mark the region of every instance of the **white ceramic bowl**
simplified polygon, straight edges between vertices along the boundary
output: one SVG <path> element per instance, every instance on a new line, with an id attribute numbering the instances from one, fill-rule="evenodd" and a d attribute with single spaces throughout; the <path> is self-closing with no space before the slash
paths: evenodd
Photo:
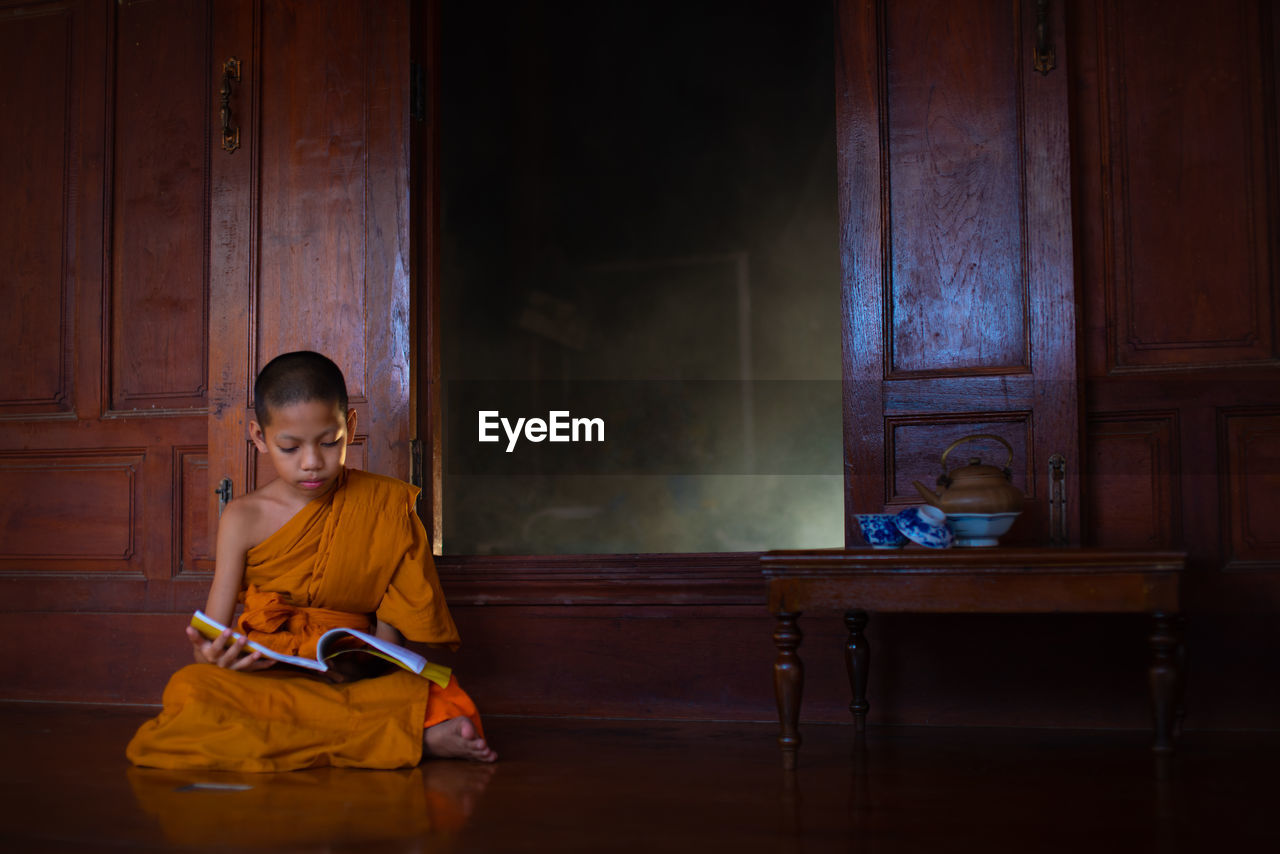
<path id="1" fill-rule="evenodd" d="M 958 547 L 989 547 L 997 545 L 999 537 L 1006 533 L 1020 514 L 1019 512 L 1004 512 L 1006 513 L 983 514 L 974 513 L 962 514 L 947 514 L 946 522 L 955 535 L 954 545 Z"/>

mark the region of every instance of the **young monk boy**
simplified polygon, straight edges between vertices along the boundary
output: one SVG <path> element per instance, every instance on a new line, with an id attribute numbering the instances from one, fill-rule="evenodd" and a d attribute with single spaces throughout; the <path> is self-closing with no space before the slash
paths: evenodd
<path id="1" fill-rule="evenodd" d="M 250 426 L 252 442 L 274 467 L 278 478 L 225 506 L 218 527 L 214 576 L 204 612 L 229 627 L 238 601 L 245 606 L 236 626 L 246 638 L 232 641 L 229 630 L 212 642 L 187 627 L 196 662 L 176 672 L 165 689 L 161 714 L 141 727 L 126 750 L 134 764 L 163 768 L 277 771 L 328 765 L 373 768 L 413 767 L 425 756 L 494 761 L 474 705 L 451 675 L 444 687 L 404 670 L 360 680 L 333 673 L 319 676 L 280 664 L 244 647 L 247 639 L 288 654 L 313 656 L 320 634 L 339 626 L 366 630 L 385 640 L 454 645 L 460 640 L 441 591 L 426 535 L 414 509 L 418 489 L 394 479 L 345 468 L 346 449 L 357 425 L 340 369 L 321 354 L 301 350 L 279 356 L 262 369 L 255 384 L 255 419 Z"/>

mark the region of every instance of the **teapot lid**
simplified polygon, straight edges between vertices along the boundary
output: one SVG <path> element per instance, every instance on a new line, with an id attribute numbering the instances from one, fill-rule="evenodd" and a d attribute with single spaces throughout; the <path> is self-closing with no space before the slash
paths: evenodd
<path id="1" fill-rule="evenodd" d="M 960 438 L 951 444 L 941 455 L 941 460 L 943 471 L 938 480 L 940 485 L 949 486 L 954 477 L 990 476 L 1001 473 L 1006 479 L 1012 480 L 1012 468 L 1013 450 L 1009 443 L 1001 437 L 993 434 L 975 434 Z M 967 464 L 948 471 L 946 465 L 949 454 L 962 444 L 983 439 L 991 439 L 1003 445 L 1008 453 L 1003 467 L 983 464 L 980 457 L 970 457 Z"/>

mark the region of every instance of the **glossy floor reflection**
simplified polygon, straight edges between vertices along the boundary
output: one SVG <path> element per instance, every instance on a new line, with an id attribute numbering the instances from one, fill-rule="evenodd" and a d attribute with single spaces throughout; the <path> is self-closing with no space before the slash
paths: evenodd
<path id="1" fill-rule="evenodd" d="M 148 711 L 0 703 L 0 850 L 11 851 L 582 852 L 723 850 L 736 852 L 1089 851 L 1274 851 L 1279 840 L 1273 806 L 1280 733 L 1190 733 L 1174 760 L 1159 765 L 1147 751 L 1144 733 L 918 728 L 875 729 L 855 743 L 850 727 L 808 725 L 798 772 L 782 772 L 772 725 L 491 718 L 486 728 L 503 756 L 495 767 L 439 761 L 398 773 L 331 769 L 268 775 L 202 774 L 131 769 L 123 759 L 123 744 Z"/>

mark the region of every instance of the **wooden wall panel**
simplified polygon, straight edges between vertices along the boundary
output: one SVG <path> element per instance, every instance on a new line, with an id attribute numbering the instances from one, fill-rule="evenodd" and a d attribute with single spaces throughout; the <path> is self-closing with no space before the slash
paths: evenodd
<path id="1" fill-rule="evenodd" d="M 495 714 L 744 719 L 767 720 L 774 714 L 770 668 L 773 656 L 771 620 L 762 608 L 684 608 L 580 606 L 565 608 L 529 607 L 453 607 L 464 644 L 453 660 L 460 680 L 486 713 Z"/>
<path id="2" fill-rule="evenodd" d="M 1088 474 L 1083 485 L 1086 517 L 1085 538 L 1090 545 L 1123 548 L 1165 548 L 1174 546 L 1174 531 L 1180 531 L 1181 504 L 1176 414 L 1143 413 L 1135 416 L 1120 414 L 1092 414 L 1087 423 Z"/>
<path id="3" fill-rule="evenodd" d="M 1280 434 L 1280 413 L 1249 414 L 1227 412 L 1222 419 L 1222 430 L 1225 447 L 1226 469 L 1222 484 L 1224 491 L 1222 505 L 1224 514 L 1223 528 L 1227 535 L 1227 567 L 1261 563 L 1270 569 L 1280 568 Z"/>
<path id="4" fill-rule="evenodd" d="M 1076 40 L 1074 143 L 1087 378 L 1085 396 L 1093 424 L 1105 427 L 1091 456 L 1089 514 L 1093 531 L 1110 544 L 1164 543 L 1187 550 L 1194 569 L 1183 602 L 1193 621 L 1212 613 L 1233 614 L 1273 610 L 1280 597 L 1274 572 L 1229 572 L 1275 566 L 1276 549 L 1249 514 L 1275 512 L 1265 423 L 1280 398 L 1280 343 L 1276 341 L 1280 288 L 1275 249 L 1280 242 L 1280 165 L 1277 126 L 1280 16 L 1267 0 L 1234 0 L 1211 6 L 1186 0 L 1172 3 L 1090 1 L 1070 4 L 1072 35 Z M 1228 620 L 1223 647 L 1252 648 L 1260 655 L 1275 656 L 1276 646 L 1244 635 Z M 1154 467 L 1141 474 L 1132 473 L 1138 462 Z"/>
<path id="5" fill-rule="evenodd" d="M 46 613 L 31 611 L 5 614 L 4 626 L 0 626 L 0 645 L 11 653 L 0 658 L 0 681 L 5 699 L 92 703 L 158 703 L 167 678 L 173 671 L 192 661 L 191 648 L 182 631 L 190 615 L 170 614 Z M 102 643 L 89 643 L 87 639 L 99 639 Z M 121 744 L 121 764 L 125 763 Z"/>
<path id="6" fill-rule="evenodd" d="M 463 644 L 451 663 L 483 713 L 753 720 L 773 722 L 778 718 L 772 692 L 773 622 L 757 607 L 453 607 Z M 1148 736 L 1147 621 L 1140 617 L 1105 615 L 1013 616 L 873 615 L 866 633 L 872 653 L 868 693 L 872 725 L 1112 727 L 1135 730 L 1135 747 L 1141 750 Z M 848 632 L 837 612 L 811 612 L 799 621 L 804 636 L 798 652 L 805 666 L 804 720 L 850 724 L 850 692 L 843 654 Z M 1057 656 L 1065 637 L 1071 637 L 1070 655 Z"/>
<path id="7" fill-rule="evenodd" d="M 75 350 L 73 290 L 75 227 L 77 107 L 84 93 L 77 90 L 72 46 L 76 9 L 69 3 L 32 3 L 20 8 L 0 9 L 0 79 L 7 81 L 4 109 L 11 123 L 10 136 L 23 145 L 0 145 L 0 258 L 4 258 L 5 310 L 0 316 L 0 364 L 5 365 L 5 380 L 0 386 L 0 416 L 18 417 L 70 411 Z M 40 80 L 39 86 L 22 82 Z"/>
<path id="8" fill-rule="evenodd" d="M 173 470 L 175 479 L 173 492 L 176 501 L 173 538 L 174 548 L 173 564 L 177 574 L 212 572 L 214 565 L 214 534 L 207 510 L 207 496 L 214 486 L 209 483 L 207 449 L 200 446 L 174 448 Z"/>
<path id="9" fill-rule="evenodd" d="M 1113 371 L 1165 369 L 1245 362 L 1274 362 L 1280 355 L 1276 342 L 1277 298 L 1274 248 L 1277 210 L 1268 206 L 1269 191 L 1274 192 L 1274 161 L 1268 171 L 1267 145 L 1275 146 L 1274 62 L 1274 34 L 1265 27 L 1267 4 L 1242 0 L 1213 4 L 1146 1 L 1099 5 L 1100 151 L 1111 203 L 1103 208 L 1110 246 L 1104 258 L 1108 327 L 1108 368 Z"/>
<path id="10" fill-rule="evenodd" d="M 458 654 L 429 650 L 430 656 L 456 667 L 461 683 L 475 698 L 501 750 L 501 715 L 527 714 L 777 721 L 772 694 L 773 622 L 762 607 L 554 607 L 457 605 L 452 609 L 464 642 Z M 890 615 L 872 618 L 866 634 L 874 652 L 868 694 L 873 725 L 905 725 L 1102 727 L 1132 729 L 1136 756 L 1149 738 L 1146 621 L 1123 616 L 980 617 Z M 7 699 L 158 705 L 168 675 L 192 659 L 182 632 L 187 614 L 118 614 L 27 611 L 6 613 L 0 624 L 0 684 Z M 1207 618 L 1191 625 L 1194 690 L 1187 728 L 1275 728 L 1274 711 L 1280 696 L 1280 664 L 1224 642 L 1224 621 Z M 847 634 L 838 614 L 811 613 L 802 618 L 804 638 L 799 651 L 806 669 L 804 720 L 849 724 L 849 691 L 842 653 Z M 1269 615 L 1231 619 L 1255 636 L 1268 631 L 1274 620 Z M 85 637 L 113 637 L 113 644 L 85 648 Z M 1046 659 L 1068 636 L 1070 653 Z"/>
<path id="11" fill-rule="evenodd" d="M 5 544 L 0 566 L 18 564 L 24 569 L 114 571 L 137 571 L 138 508 L 141 490 L 140 471 L 144 457 L 142 450 L 104 449 L 100 450 L 0 453 L 0 494 L 18 499 L 0 503 L 0 526 Z"/>
<path id="12" fill-rule="evenodd" d="M 891 376 L 902 372 L 970 369 L 1007 370 L 1029 367 L 1023 167 L 1019 103 L 1023 63 L 1018 60 L 1019 5 L 975 0 L 968 2 L 884 4 L 888 110 L 886 131 L 891 154 L 888 179 L 891 240 L 890 325 Z"/>
<path id="13" fill-rule="evenodd" d="M 776 721 L 772 691 L 773 621 L 762 607 L 460 606 L 453 609 L 464 643 L 457 654 L 429 649 L 430 657 L 451 665 L 484 714 Z M 1010 639 L 1043 652 L 1061 643 L 1063 632 L 1080 628 L 1071 618 L 900 616 L 873 617 L 867 633 L 874 653 L 869 689 L 872 724 L 1096 726 L 1132 728 L 1140 750 L 1147 724 L 1144 624 L 1140 619 L 1090 617 L 1061 668 L 1045 669 L 1043 656 L 1010 654 Z M 7 615 L 0 642 L 15 653 L 0 660 L 0 684 L 21 687 L 9 697 L 73 702 L 158 704 L 167 676 L 191 660 L 182 632 L 185 615 L 20 613 Z M 813 613 L 803 619 L 804 640 L 799 651 L 806 668 L 805 721 L 848 724 L 849 687 L 842 653 L 847 634 L 838 614 Z M 81 650 L 83 633 L 118 638 L 112 653 Z M 53 664 L 29 676 L 21 669 L 40 648 Z M 1092 691 L 1074 690 L 1079 681 L 1090 681 Z M 1120 666 L 1100 670 L 1103 660 Z"/>
<path id="14" fill-rule="evenodd" d="M 211 45 L 209 41 L 209 0 L 167 2 L 132 0 L 118 4 L 115 35 L 115 93 L 112 135 L 110 313 L 109 359 L 111 408 L 115 410 L 168 410 L 202 408 L 206 403 L 208 272 L 209 150 L 214 114 Z"/>

